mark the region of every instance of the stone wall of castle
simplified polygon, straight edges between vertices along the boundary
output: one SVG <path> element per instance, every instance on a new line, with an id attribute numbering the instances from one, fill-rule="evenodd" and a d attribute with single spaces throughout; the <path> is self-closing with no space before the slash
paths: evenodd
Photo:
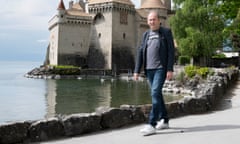
<path id="1" fill-rule="evenodd" d="M 136 51 L 135 51 L 137 43 L 137 39 L 136 41 L 137 36 L 136 29 L 137 31 L 136 22 L 136 18 L 135 14 L 136 14 L 135 10 L 121 10 L 114 12 L 113 13 L 113 24 L 116 25 L 112 28 L 113 32 L 112 39 L 113 39 L 112 44 L 112 60 L 113 66 L 117 71 L 123 69 L 133 69 L 135 62 L 135 55 Z"/>
<path id="2" fill-rule="evenodd" d="M 149 3 L 145 8 L 137 10 L 129 3 L 124 3 L 113 1 L 107 3 L 103 1 L 96 1 L 96 3 L 88 3 L 85 12 L 80 9 L 77 11 L 69 11 L 73 6 L 76 7 L 76 4 L 70 3 L 70 8 L 67 10 L 62 9 L 65 7 L 62 0 L 61 0 L 58 11 L 58 15 L 51 20 L 49 28 L 51 33 L 50 37 L 49 54 L 48 58 L 50 64 L 63 65 L 74 65 L 86 68 L 108 69 L 112 69 L 117 71 L 123 69 L 133 69 L 135 62 L 135 57 L 136 51 L 140 44 L 143 32 L 145 32 L 148 28 L 146 16 L 148 11 L 153 8 L 149 8 Z M 163 8 L 154 8 L 159 11 L 161 20 L 163 26 L 167 26 L 168 10 Z M 168 7 L 171 2 L 170 0 L 162 0 L 164 4 Z M 160 0 L 156 0 L 156 4 L 160 2 Z M 161 4 L 157 7 L 162 7 Z M 81 15 L 74 15 L 78 13 Z M 91 23 L 89 18 L 89 17 L 91 17 Z M 146 0 L 142 0 L 143 3 Z"/>
<path id="3" fill-rule="evenodd" d="M 70 24 L 63 24 L 60 26 L 59 33 L 59 40 L 58 53 L 59 59 L 58 57 L 58 62 L 64 65 L 73 65 L 82 66 L 86 65 L 86 59 L 88 54 L 88 50 L 90 39 L 90 25 L 86 24 L 74 24 L 68 23 Z"/>
<path id="4" fill-rule="evenodd" d="M 93 23 L 94 23 L 92 27 L 91 41 L 89 50 L 88 63 L 89 68 L 94 68 L 111 69 L 111 56 L 112 36 L 112 23 L 111 19 L 112 17 L 112 13 L 109 12 L 101 13 L 100 12 L 96 14 L 94 13 L 90 13 L 94 18 Z"/>

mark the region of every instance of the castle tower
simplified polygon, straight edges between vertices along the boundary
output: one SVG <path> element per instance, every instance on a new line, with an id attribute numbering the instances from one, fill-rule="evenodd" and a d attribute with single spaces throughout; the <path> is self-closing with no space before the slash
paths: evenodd
<path id="1" fill-rule="evenodd" d="M 129 69 L 134 67 L 134 59 L 136 43 L 136 36 L 135 9 L 133 3 L 129 0 L 88 0 L 88 8 L 89 14 L 93 16 L 93 22 L 92 39 L 90 47 L 90 53 L 89 62 L 90 62 L 89 66 L 98 67 L 96 68 L 113 69 L 119 70 L 122 69 Z M 94 62 L 94 58 L 99 60 Z"/>
<path id="2" fill-rule="evenodd" d="M 172 4 L 171 0 L 163 0 L 164 2 L 165 7 L 170 11 L 172 8 Z"/>
<path id="3" fill-rule="evenodd" d="M 72 0 L 69 3 L 69 9 L 66 9 L 63 0 L 60 1 L 58 8 L 57 7 L 58 12 L 49 22 L 50 39 L 48 56 L 48 60 L 49 64 L 56 65 L 66 65 L 85 66 L 88 52 L 89 48 L 90 39 L 90 35 L 92 20 L 91 16 L 85 13 L 82 8 L 78 2 L 74 4 Z"/>
<path id="4" fill-rule="evenodd" d="M 160 0 L 163 5 L 169 10 L 171 10 L 171 0 Z M 141 0 L 141 6 L 145 1 L 149 1 L 147 0 Z"/>
<path id="5" fill-rule="evenodd" d="M 66 12 L 65 6 L 63 0 L 60 0 L 60 2 L 58 8 L 57 7 L 58 13 L 58 17 L 59 17 L 58 21 L 59 23 L 63 23 L 64 21 L 64 16 Z"/>
<path id="6" fill-rule="evenodd" d="M 165 1 L 170 1 L 168 0 L 143 0 L 142 2 L 142 6 L 141 4 L 140 9 L 142 9 L 146 11 L 147 12 L 151 11 L 152 10 L 157 10 L 159 13 L 160 17 L 161 25 L 166 26 L 166 24 L 167 26 L 166 21 L 168 17 L 168 9 L 166 5 L 164 4 L 170 4 Z"/>

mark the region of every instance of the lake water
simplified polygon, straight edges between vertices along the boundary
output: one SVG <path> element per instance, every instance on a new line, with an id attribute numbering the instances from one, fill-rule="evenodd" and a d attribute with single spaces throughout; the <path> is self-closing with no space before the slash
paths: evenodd
<path id="1" fill-rule="evenodd" d="M 24 74 L 36 67 L 40 66 L 41 62 L 0 62 L 1 67 L 0 74 L 0 124 L 12 121 L 35 120 L 51 117 L 58 114 L 67 114 L 91 112 L 95 111 L 96 108 L 101 106 L 118 107 L 123 104 L 132 104 L 134 105 L 151 103 L 151 99 L 149 93 L 149 88 L 147 82 L 137 82 L 131 81 L 129 82 L 121 80 L 109 81 L 102 82 L 98 79 L 83 79 L 79 80 L 75 79 L 67 80 L 53 80 L 35 79 L 25 78 Z M 166 102 L 178 99 L 181 97 L 173 96 L 165 96 Z"/>

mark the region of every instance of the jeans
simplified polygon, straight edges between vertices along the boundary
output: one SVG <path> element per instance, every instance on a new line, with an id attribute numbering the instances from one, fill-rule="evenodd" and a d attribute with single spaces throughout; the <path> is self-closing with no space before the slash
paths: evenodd
<path id="1" fill-rule="evenodd" d="M 167 123 L 168 123 L 168 116 L 167 111 L 165 105 L 164 98 L 163 100 L 162 90 L 166 77 L 166 71 L 164 71 L 161 67 L 160 69 L 156 69 L 146 70 L 146 74 L 150 85 L 151 90 L 152 104 L 152 108 L 149 117 L 149 124 L 153 125 L 151 126 L 156 126 L 158 120 L 159 121 L 160 119 L 164 119 L 164 122 Z"/>

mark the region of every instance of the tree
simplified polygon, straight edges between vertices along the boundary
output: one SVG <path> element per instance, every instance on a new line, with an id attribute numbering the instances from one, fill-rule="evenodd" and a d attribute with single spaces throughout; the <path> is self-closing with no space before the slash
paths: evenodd
<path id="1" fill-rule="evenodd" d="M 238 0 L 209 0 L 210 3 L 218 3 L 218 7 L 215 12 L 221 14 L 222 16 L 225 20 L 225 27 L 223 30 L 224 38 L 232 40 L 232 42 L 234 50 L 239 50 L 240 48 L 239 44 L 240 42 L 240 1 Z"/>
<path id="2" fill-rule="evenodd" d="M 174 0 L 176 12 L 174 16 L 170 18 L 170 24 L 177 42 L 179 50 L 181 55 L 187 55 L 193 58 L 195 64 L 200 64 L 200 58 L 207 58 L 211 56 L 216 50 L 218 48 L 222 46 L 223 37 L 222 36 L 222 31 L 224 27 L 224 21 L 220 14 L 213 13 L 217 9 L 217 4 L 213 2 L 210 4 L 208 0 Z"/>

